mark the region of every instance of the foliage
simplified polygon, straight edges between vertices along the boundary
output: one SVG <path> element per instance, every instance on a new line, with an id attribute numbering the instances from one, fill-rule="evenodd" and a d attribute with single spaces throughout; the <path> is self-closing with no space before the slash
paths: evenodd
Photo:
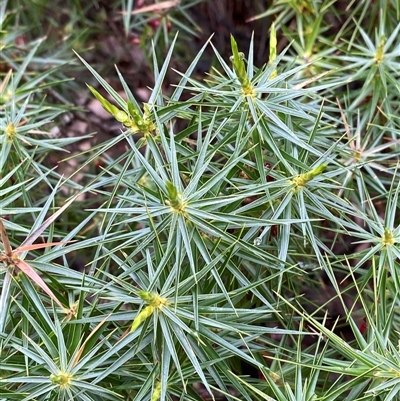
<path id="1" fill-rule="evenodd" d="M 152 53 L 154 82 L 149 100 L 142 105 L 117 67 L 123 95 L 89 62 L 87 46 L 77 47 L 76 59 L 92 74 L 99 86 L 87 85 L 90 92 L 122 127 L 119 134 L 83 152 L 85 161 L 67 178 L 46 161 L 81 138 L 52 137 L 52 123 L 67 107 L 62 96 L 46 98 L 49 88 L 56 93 L 67 83 L 62 58 L 47 56 L 46 41 L 33 39 L 22 46 L 16 44 L 16 27 L 36 35 L 41 25 L 6 4 L 0 10 L 2 25 L 2 80 L 0 86 L 0 230 L 2 241 L 0 252 L 0 400 L 200 400 L 205 399 L 254 400 L 396 400 L 400 385 L 399 320 L 398 307 L 400 250 L 398 165 L 400 40 L 400 6 L 393 0 L 352 2 L 344 9 L 341 1 L 272 0 L 266 13 L 256 17 L 274 21 L 266 64 L 257 68 L 253 63 L 256 44 L 251 38 L 248 54 L 243 53 L 232 35 L 230 60 L 208 40 L 184 71 L 176 71 L 180 83 L 169 88 L 166 77 L 181 37 L 164 29 L 165 39 L 154 43 Z M 140 28 L 147 10 L 134 19 L 133 2 L 119 2 L 124 29 Z M 195 74 L 197 64 L 211 47 L 217 63 L 202 80 Z M 162 18 L 187 22 L 189 1 Z M 85 25 L 85 9 L 71 1 L 75 23 Z M 37 7 L 48 7 L 45 1 L 26 6 L 23 10 L 40 19 Z M 75 258 L 84 259 L 84 267 L 72 269 Z M 110 150 L 117 146 L 124 150 L 115 158 Z M 96 173 L 87 166 L 101 164 Z M 62 51 L 71 45 L 64 40 Z M 168 54 L 161 48 L 169 43 Z M 189 28 L 182 37 L 193 33 Z"/>

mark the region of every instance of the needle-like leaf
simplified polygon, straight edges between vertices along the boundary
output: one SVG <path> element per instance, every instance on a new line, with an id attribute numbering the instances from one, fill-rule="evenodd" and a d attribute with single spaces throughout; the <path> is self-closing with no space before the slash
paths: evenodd
<path id="1" fill-rule="evenodd" d="M 2 222 L 2 220 L 0 217 L 0 234 L 1 238 L 4 248 L 5 254 L 7 257 L 11 257 L 12 253 L 12 249 L 4 226 Z"/>
<path id="2" fill-rule="evenodd" d="M 36 272 L 33 268 L 24 261 L 19 259 L 16 263 L 16 266 L 23 272 L 35 283 L 47 293 L 51 299 L 55 302 L 64 310 L 66 310 L 64 307 L 51 290 L 43 280 Z"/>
<path id="3" fill-rule="evenodd" d="M 53 223 L 58 216 L 71 204 L 72 204 L 76 197 L 73 197 L 67 202 L 56 212 L 52 215 L 44 222 L 33 232 L 26 238 L 20 246 L 24 246 L 32 244 L 43 232 L 49 225 Z"/>

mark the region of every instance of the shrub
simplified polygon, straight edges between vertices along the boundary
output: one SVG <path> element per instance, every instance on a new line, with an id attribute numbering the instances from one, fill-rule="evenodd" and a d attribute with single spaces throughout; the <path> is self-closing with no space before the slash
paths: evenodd
<path id="1" fill-rule="evenodd" d="M 46 157 L 81 138 L 55 138 L 44 132 L 63 109 L 43 101 L 37 83 L 48 79 L 51 88 L 54 70 L 26 74 L 38 47 L 30 49 L 12 73 L 3 74 L 0 143 L 0 199 L 3 272 L 0 301 L 0 400 L 135 400 L 270 399 L 395 399 L 400 385 L 398 344 L 399 234 L 397 210 L 399 193 L 397 163 L 399 123 L 399 9 L 396 2 L 360 2 L 343 11 L 341 2 L 273 1 L 264 16 L 275 19 L 270 29 L 268 64 L 254 66 L 255 44 L 252 38 L 245 57 L 232 35 L 229 61 L 208 40 L 184 72 L 178 70 L 179 84 L 167 86 L 166 77 L 179 36 L 175 36 L 161 64 L 159 47 L 152 50 L 154 83 L 148 102 L 141 104 L 117 68 L 122 95 L 78 52 L 77 56 L 100 86 L 88 85 L 90 92 L 122 127 L 119 134 L 79 155 L 83 161 L 75 173 L 65 178 L 46 164 Z M 195 78 L 196 64 L 211 46 L 216 63 L 204 79 Z M 75 259 L 83 259 L 85 266 L 73 270 Z M 96 162 L 99 167 L 95 173 L 87 168 Z M 285 38 L 293 41 L 281 50 Z"/>

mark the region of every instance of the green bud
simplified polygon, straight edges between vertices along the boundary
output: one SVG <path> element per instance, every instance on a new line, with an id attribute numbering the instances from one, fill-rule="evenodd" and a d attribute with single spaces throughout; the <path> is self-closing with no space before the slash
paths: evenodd
<path id="1" fill-rule="evenodd" d="M 131 327 L 131 332 L 134 332 L 146 319 L 152 315 L 154 311 L 154 307 L 152 306 L 147 306 L 142 310 L 134 320 Z"/>
<path id="2" fill-rule="evenodd" d="M 114 118 L 118 121 L 122 123 L 126 123 L 124 122 L 129 121 L 129 119 L 128 114 L 121 110 L 119 110 L 114 114 Z"/>
<path id="3" fill-rule="evenodd" d="M 274 23 L 272 23 L 270 30 L 270 43 L 269 60 L 268 62 L 270 65 L 273 64 L 276 59 L 277 55 L 277 44 L 276 31 Z M 269 78 L 269 80 L 276 78 L 277 74 L 277 69 L 275 68 L 272 72 Z"/>
<path id="4" fill-rule="evenodd" d="M 151 398 L 151 401 L 156 401 L 160 398 L 161 392 L 161 382 L 158 382 L 155 387 Z"/>
<path id="5" fill-rule="evenodd" d="M 327 165 L 328 164 L 321 164 L 312 170 L 307 173 L 301 174 L 294 178 L 293 182 L 296 186 L 296 188 L 304 186 L 310 181 L 319 175 L 326 169 Z"/>
<path id="6" fill-rule="evenodd" d="M 386 227 L 384 230 L 384 233 L 382 237 L 382 244 L 385 246 L 393 246 L 395 243 L 396 242 L 394 237 L 393 234 L 392 230 Z"/>
<path id="7" fill-rule="evenodd" d="M 183 212 L 185 204 L 182 200 L 181 194 L 178 191 L 176 187 L 172 182 L 168 181 L 166 183 L 166 187 L 168 196 L 168 200 L 165 202 L 172 208 L 176 211 Z"/>
<path id="8" fill-rule="evenodd" d="M 160 297 L 160 295 L 156 293 L 153 293 L 141 290 L 138 294 L 139 294 L 140 298 L 149 304 L 150 306 L 158 308 L 163 305 L 167 305 L 167 299 L 165 298 Z"/>
<path id="9" fill-rule="evenodd" d="M 153 302 L 154 302 L 155 294 L 152 293 L 147 291 L 141 290 L 138 293 L 139 297 L 143 300 L 150 304 Z"/>
<path id="10" fill-rule="evenodd" d="M 52 383 L 64 387 L 70 386 L 71 385 L 72 375 L 68 373 L 63 372 L 59 371 L 57 375 L 55 374 L 51 374 L 49 378 Z"/>
<path id="11" fill-rule="evenodd" d="M 244 54 L 238 51 L 238 47 L 236 41 L 231 34 L 231 47 L 233 56 L 232 57 L 232 61 L 234 70 L 241 85 L 244 96 L 255 96 L 255 92 L 251 82 L 247 74 L 244 61 Z"/>

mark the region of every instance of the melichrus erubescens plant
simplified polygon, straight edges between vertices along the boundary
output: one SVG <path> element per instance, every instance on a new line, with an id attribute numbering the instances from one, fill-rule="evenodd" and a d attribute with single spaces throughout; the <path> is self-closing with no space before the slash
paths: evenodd
<path id="1" fill-rule="evenodd" d="M 252 39 L 247 54 L 241 53 L 233 36 L 229 60 L 208 40 L 185 71 L 176 71 L 179 83 L 170 87 L 166 77 L 178 38 L 160 62 L 160 48 L 152 51 L 154 80 L 149 99 L 141 104 L 131 89 L 131 84 L 117 68 L 119 90 L 86 61 L 83 53 L 77 56 L 96 79 L 98 86 L 87 85 L 91 93 L 120 125 L 120 133 L 82 153 L 86 159 L 78 169 L 85 179 L 83 184 L 74 181 L 75 175 L 64 179 L 43 164 L 42 154 L 64 143 L 38 139 L 32 134 L 41 120 L 41 113 L 30 113 L 27 100 L 11 101 L 3 108 L 1 170 L 2 281 L 0 320 L 0 399 L 45 400 L 191 400 L 214 399 L 245 400 L 349 400 L 396 399 L 400 385 L 398 337 L 399 248 L 398 207 L 399 59 L 399 8 L 396 1 L 364 2 L 344 10 L 333 2 L 273 1 L 266 16 L 276 20 L 270 29 L 268 62 L 259 68 L 254 65 L 255 44 Z M 216 62 L 203 80 L 199 78 L 195 67 L 210 48 Z M 67 186 L 72 199 L 45 218 L 59 201 L 60 187 Z M 70 269 L 70 254 L 80 256 L 85 262 L 79 270 Z M 276 36 L 278 31 L 292 42 L 284 46 Z M 94 174 L 85 168 L 94 161 L 100 166 Z M 87 196 L 91 203 L 82 204 L 78 195 Z M 377 17 L 366 18 L 370 5 Z M 42 197 L 32 190 L 45 187 Z"/>

